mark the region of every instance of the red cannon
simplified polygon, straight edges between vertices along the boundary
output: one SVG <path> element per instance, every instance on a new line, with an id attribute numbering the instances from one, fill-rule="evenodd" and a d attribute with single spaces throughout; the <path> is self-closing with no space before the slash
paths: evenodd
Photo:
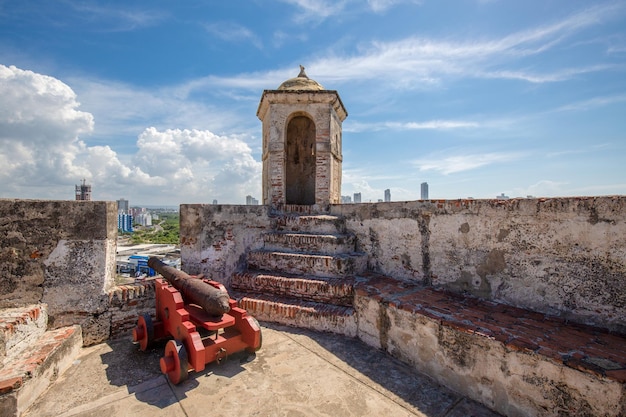
<path id="1" fill-rule="evenodd" d="M 190 276 L 183 272 L 168 266 L 156 258 L 150 258 L 148 265 L 164 277 L 155 279 L 156 313 L 156 322 L 147 314 L 140 316 L 136 326 L 133 330 L 133 341 L 138 343 L 141 350 L 145 351 L 156 340 L 170 338 L 166 344 L 164 356 L 160 360 L 161 371 L 166 374 L 173 384 L 177 384 L 187 379 L 190 369 L 198 372 L 203 370 L 206 364 L 216 361 L 219 363 L 229 355 L 241 351 L 255 352 L 261 348 L 262 341 L 261 330 L 257 320 L 238 307 L 236 301 L 229 298 L 222 284 L 217 282 Z"/>

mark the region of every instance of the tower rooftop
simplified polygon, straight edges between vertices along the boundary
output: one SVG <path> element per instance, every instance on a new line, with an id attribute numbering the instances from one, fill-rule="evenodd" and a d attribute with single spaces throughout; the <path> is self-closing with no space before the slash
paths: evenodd
<path id="1" fill-rule="evenodd" d="M 277 90 L 281 90 L 283 91 L 287 90 L 300 91 L 319 91 L 324 90 L 324 87 L 316 81 L 308 77 L 305 72 L 305 68 L 300 64 L 300 72 L 297 77 L 289 79 L 285 81 L 279 86 Z"/>

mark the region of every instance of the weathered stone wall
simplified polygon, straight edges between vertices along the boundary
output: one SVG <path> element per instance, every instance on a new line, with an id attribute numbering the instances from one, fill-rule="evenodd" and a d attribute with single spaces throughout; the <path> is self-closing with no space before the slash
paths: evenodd
<path id="1" fill-rule="evenodd" d="M 247 253 L 251 250 L 258 249 L 263 246 L 262 232 L 270 230 L 271 224 L 267 206 L 215 205 L 191 204 L 182 204 L 180 208 L 180 234 L 182 270 L 191 275 L 203 274 L 205 278 L 221 282 L 229 288 L 232 274 L 245 266 Z"/>
<path id="2" fill-rule="evenodd" d="M 428 257 L 428 221 L 431 216 L 433 205 L 429 203 L 417 202 L 408 202 L 404 203 L 374 203 L 335 205 L 331 206 L 331 213 L 345 218 L 347 231 L 355 234 L 357 239 L 357 251 L 368 253 L 368 269 L 398 278 L 415 281 L 430 280 L 430 261 Z"/>
<path id="3" fill-rule="evenodd" d="M 111 338 L 129 337 L 139 315 L 146 313 L 155 315 L 154 288 L 152 282 L 121 286 L 115 286 L 117 223 L 117 206 L 115 202 L 14 200 L 0 200 L 0 268 L 0 309 L 31 304 L 47 303 L 48 327 L 55 328 L 77 324 L 81 325 L 84 345 L 88 346 Z"/>
<path id="4" fill-rule="evenodd" d="M 0 242 L 0 308 L 19 306 L 36 303 L 48 303 L 49 327 L 58 327 L 74 324 L 81 324 L 95 315 L 104 313 L 108 307 L 107 291 L 114 285 L 117 229 L 117 208 L 114 202 L 107 202 L 16 200 L 2 199 L 0 203 L 0 235 L 4 237 Z"/>
<path id="5" fill-rule="evenodd" d="M 89 345 L 118 337 L 129 337 L 139 315 L 146 313 L 154 315 L 154 290 L 151 282 L 116 287 L 114 283 L 116 266 L 117 208 L 115 202 L 46 201 L 31 200 L 0 200 L 0 275 L 0 308 L 40 303 L 48 303 L 49 327 L 54 328 L 74 324 L 82 325 L 84 345 Z M 183 250 L 186 263 L 184 270 L 192 274 L 202 273 L 227 285 L 234 270 L 244 262 L 248 248 L 259 248 L 262 244 L 261 232 L 269 229 L 270 220 L 265 206 L 192 206 L 181 211 L 181 222 Z"/>
<path id="6" fill-rule="evenodd" d="M 523 349 L 511 349 L 492 337 L 486 337 L 478 332 L 464 332 L 443 324 L 441 319 L 430 317 L 405 310 L 390 302 L 384 302 L 368 294 L 356 293 L 355 306 L 359 313 L 358 337 L 371 346 L 384 350 L 444 385 L 509 417 L 574 415 L 581 416 L 622 416 L 625 409 L 626 391 L 622 383 L 590 373 L 585 373 L 559 363 L 543 355 Z"/>
<path id="7" fill-rule="evenodd" d="M 346 217 L 348 230 L 357 235 L 358 249 L 369 254 L 369 269 L 406 280 L 420 281 L 464 293 L 623 332 L 626 331 L 626 197 L 604 197 L 537 199 L 420 201 L 392 203 L 337 205 L 331 207 L 331 213 Z"/>
<path id="8" fill-rule="evenodd" d="M 408 281 L 417 281 L 484 298 L 622 332 L 626 331 L 626 197 L 590 197 L 586 198 L 421 201 L 366 204 L 331 205 L 331 213 L 345 218 L 348 231 L 357 236 L 357 249 L 368 254 L 368 269 Z M 262 246 L 261 234 L 271 226 L 265 206 L 236 206 L 182 205 L 181 210 L 181 251 L 184 270 L 192 274 L 203 273 L 229 286 L 232 272 L 244 267 L 246 253 Z"/>
<path id="9" fill-rule="evenodd" d="M 434 201 L 339 205 L 331 206 L 331 213 L 345 217 L 348 230 L 356 235 L 358 250 L 368 254 L 368 269 L 408 281 L 421 281 L 453 290 L 622 332 L 626 331 L 626 197 L 591 197 L 584 198 Z M 21 200 L 0 200 L 0 308 L 39 303 L 48 303 L 51 327 L 82 324 L 86 345 L 129 331 L 139 312 L 151 311 L 153 296 L 149 291 L 132 290 L 130 296 L 111 296 L 114 287 L 117 211 L 115 202 L 88 202 Z M 181 253 L 184 270 L 191 274 L 203 274 L 228 286 L 234 272 L 244 268 L 248 252 L 263 247 L 263 233 L 271 229 L 273 220 L 264 206 L 181 205 Z"/>

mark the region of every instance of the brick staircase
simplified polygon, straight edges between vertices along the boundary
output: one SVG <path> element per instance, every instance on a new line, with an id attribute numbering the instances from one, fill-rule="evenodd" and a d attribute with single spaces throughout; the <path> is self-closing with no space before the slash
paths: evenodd
<path id="1" fill-rule="evenodd" d="M 48 316 L 46 304 L 39 304 L 0 310 L 0 416 L 7 417 L 20 416 L 48 387 L 51 383 L 71 365 L 77 356 L 82 345 L 82 334 L 79 326 L 72 326 L 47 331 Z"/>
<path id="2" fill-rule="evenodd" d="M 354 285 L 358 275 L 366 270 L 367 262 L 366 255 L 355 251 L 355 237 L 347 233 L 344 220 L 336 216 L 312 213 L 308 206 L 284 206 L 272 216 L 272 231 L 264 235 L 264 248 L 248 253 L 246 270 L 234 275 L 231 284 L 240 305 L 259 320 L 356 336 L 357 326 L 355 312 L 352 306 L 354 295 Z"/>

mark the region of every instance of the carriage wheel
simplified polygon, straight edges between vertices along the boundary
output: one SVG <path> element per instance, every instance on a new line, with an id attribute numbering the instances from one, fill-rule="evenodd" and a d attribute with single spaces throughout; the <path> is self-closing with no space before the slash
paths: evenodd
<path id="1" fill-rule="evenodd" d="M 139 346 L 142 351 L 146 351 L 150 347 L 154 341 L 154 328 L 150 314 L 145 314 L 138 317 L 137 325 L 133 330 L 133 341 L 138 342 Z"/>
<path id="2" fill-rule="evenodd" d="M 160 358 L 160 367 L 162 372 L 167 375 L 168 379 L 175 385 L 187 379 L 188 375 L 188 358 L 186 350 L 182 342 L 175 340 L 169 340 L 166 345 L 164 357 Z"/>

